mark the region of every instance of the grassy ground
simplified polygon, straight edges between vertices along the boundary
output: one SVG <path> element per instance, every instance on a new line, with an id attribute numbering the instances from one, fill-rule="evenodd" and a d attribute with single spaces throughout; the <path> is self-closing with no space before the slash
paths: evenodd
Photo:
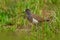
<path id="1" fill-rule="evenodd" d="M 46 8 L 47 10 L 51 10 L 54 11 L 55 14 L 53 15 L 54 16 L 54 19 L 52 21 L 49 22 L 40 23 L 39 25 L 35 25 L 29 22 L 26 18 L 26 14 L 25 13 L 23 13 L 26 8 L 29 8 L 31 10 L 31 12 L 33 12 L 33 13 L 41 16 L 41 11 L 44 6 L 45 3 L 43 2 L 43 0 L 0 0 L 0 40 L 60 40 L 60 1 L 59 0 L 49 0 L 46 2 L 47 7 Z M 36 31 L 36 27 L 39 27 L 39 29 Z M 53 14 L 53 13 L 52 13 Z"/>

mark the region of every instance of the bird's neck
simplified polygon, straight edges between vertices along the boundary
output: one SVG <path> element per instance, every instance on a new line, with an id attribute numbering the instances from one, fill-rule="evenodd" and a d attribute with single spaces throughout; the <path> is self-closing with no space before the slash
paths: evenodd
<path id="1" fill-rule="evenodd" d="M 32 18 L 31 14 L 26 16 L 29 18 L 30 20 Z"/>
<path id="2" fill-rule="evenodd" d="M 26 13 L 29 19 L 31 17 L 31 13 L 30 12 L 26 12 Z"/>

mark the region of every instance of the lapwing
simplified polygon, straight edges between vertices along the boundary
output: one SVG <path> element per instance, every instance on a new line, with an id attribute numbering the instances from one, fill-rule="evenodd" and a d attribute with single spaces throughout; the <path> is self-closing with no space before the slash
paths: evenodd
<path id="1" fill-rule="evenodd" d="M 31 13 L 31 10 L 30 9 L 26 9 L 25 12 L 27 16 L 27 19 L 31 22 L 35 24 L 37 24 L 41 22 L 48 21 L 50 20 L 46 19 L 45 19 L 41 17 L 38 15 Z"/>

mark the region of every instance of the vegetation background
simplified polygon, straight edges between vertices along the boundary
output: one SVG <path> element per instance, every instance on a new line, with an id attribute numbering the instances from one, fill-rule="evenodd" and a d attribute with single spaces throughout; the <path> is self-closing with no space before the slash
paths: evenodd
<path id="1" fill-rule="evenodd" d="M 60 40 L 60 0 L 47 0 L 47 2 L 46 3 L 42 2 L 45 0 L 0 0 L 0 40 Z M 39 25 L 34 25 L 29 22 L 26 18 L 25 16 L 27 15 L 24 13 L 23 13 L 26 8 L 32 9 L 31 10 L 33 13 L 41 16 L 41 11 L 45 4 L 47 5 L 47 8 L 45 9 L 52 10 L 56 13 L 55 14 L 54 19 L 50 22 L 39 23 L 41 24 Z M 35 31 L 37 26 L 39 27 L 38 31 Z M 44 28 L 41 27 L 45 26 L 44 27 Z"/>

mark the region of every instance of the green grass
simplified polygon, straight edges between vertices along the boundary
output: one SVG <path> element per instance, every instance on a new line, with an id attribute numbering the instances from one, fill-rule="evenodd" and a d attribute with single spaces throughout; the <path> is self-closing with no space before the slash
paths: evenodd
<path id="1" fill-rule="evenodd" d="M 43 0 L 0 0 L 0 40 L 60 40 L 60 1 L 58 0 L 48 0 L 46 3 L 47 7 L 45 8 L 48 10 L 52 10 L 56 13 L 53 15 L 54 17 L 53 21 L 49 22 L 40 23 L 39 25 L 35 25 L 29 22 L 26 18 L 26 14 L 24 13 L 23 13 L 27 7 L 28 8 L 32 11 L 31 12 L 40 16 L 42 16 L 41 13 L 42 7 L 43 9 L 45 2 L 44 4 Z M 36 30 L 36 27 L 38 27 L 38 31 L 34 31 Z M 55 16 L 55 14 L 56 14 L 56 15 Z M 18 28 L 17 29 L 17 27 L 18 27 Z"/>

